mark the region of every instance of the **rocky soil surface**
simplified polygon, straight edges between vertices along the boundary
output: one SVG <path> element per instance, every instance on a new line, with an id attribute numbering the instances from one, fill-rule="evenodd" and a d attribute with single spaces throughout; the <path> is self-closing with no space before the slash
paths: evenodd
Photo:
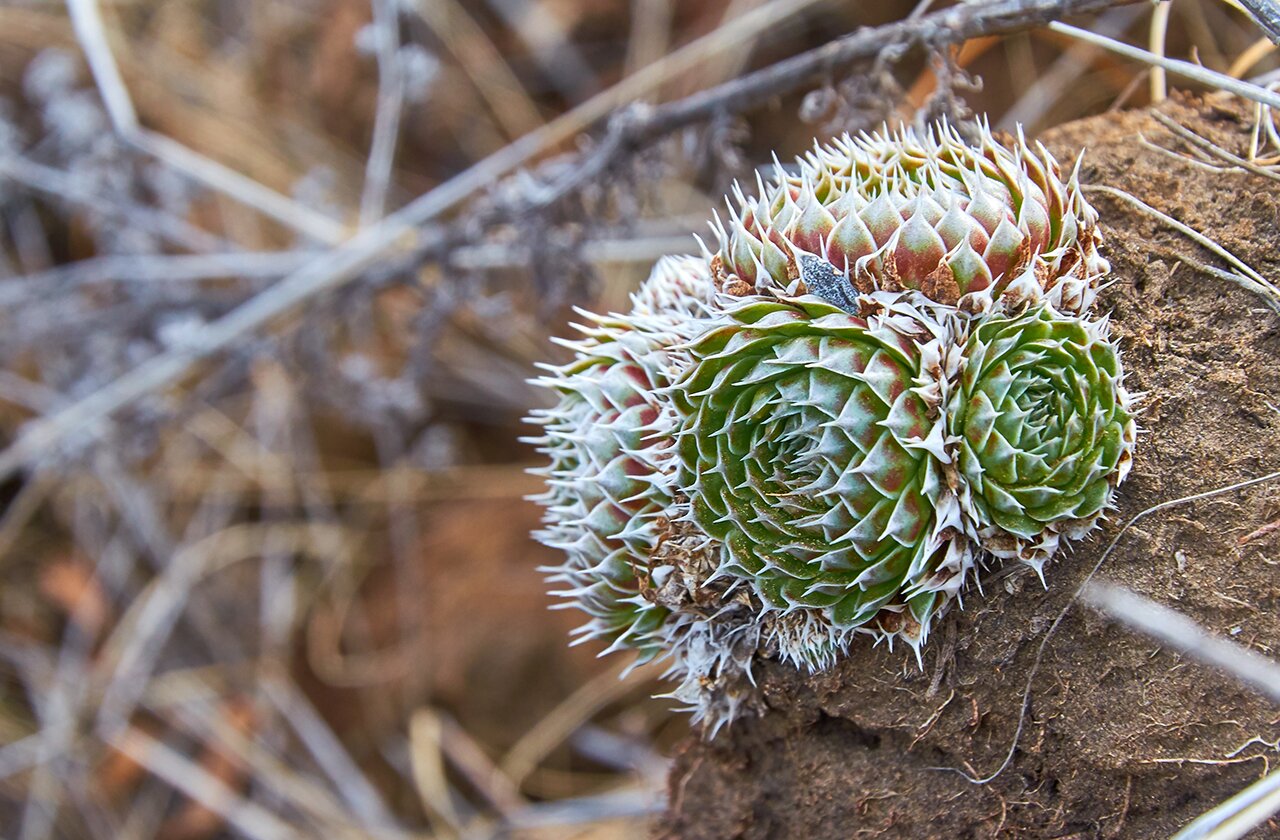
<path id="1" fill-rule="evenodd" d="M 1098 301 L 1120 339 L 1131 390 L 1146 393 L 1135 469 L 1119 494 L 1119 508 L 1105 528 L 1046 568 L 1047 592 L 1028 570 L 993 567 L 936 629 L 920 670 L 909 650 L 860 647 L 832 671 L 809 677 L 775 663 L 762 663 L 757 672 L 769 713 L 736 723 L 709 743 L 692 736 L 681 748 L 670 781 L 670 808 L 659 834 L 669 838 L 1103 838 L 1164 836 L 1258 778 L 1279 754 L 1280 712 L 1228 677 L 1179 657 L 1076 605 L 1050 641 L 1034 680 L 1026 722 L 1011 764 L 988 785 L 974 785 L 948 767 L 982 778 L 999 768 L 1015 736 L 1024 689 L 1042 638 L 1124 521 L 1153 505 L 1280 470 L 1280 316 L 1258 296 L 1196 266 L 1226 264 L 1179 232 L 1108 193 L 1089 193 L 1102 218 L 1114 282 Z M 1280 655 L 1280 530 L 1244 539 L 1280 516 L 1280 481 L 1157 512 L 1127 531 L 1098 574 L 1186 613 L 1208 628 L 1269 655 Z M 1280 278 L 1280 184 L 1254 172 L 1216 169 L 1151 111 L 1104 115 L 1061 127 L 1041 138 L 1063 162 L 1085 148 L 1084 183 L 1118 188 L 1213 238 L 1271 279 Z M 1180 98 L 1163 104 L 1158 113 L 1237 154 L 1246 154 L 1254 110 L 1233 100 Z"/>

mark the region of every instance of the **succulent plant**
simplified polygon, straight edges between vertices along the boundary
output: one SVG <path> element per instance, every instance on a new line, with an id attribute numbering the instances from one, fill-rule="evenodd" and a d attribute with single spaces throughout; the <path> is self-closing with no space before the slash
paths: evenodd
<path id="1" fill-rule="evenodd" d="M 649 316 L 680 318 L 682 322 L 705 317 L 714 310 L 716 291 L 710 277 L 707 260 L 691 256 L 666 256 L 659 260 L 648 277 L 631 297 L 632 309 L 630 314 L 633 318 Z"/>
<path id="2" fill-rule="evenodd" d="M 1062 316 L 1043 304 L 1015 316 L 986 318 L 973 322 L 963 346 L 963 369 L 946 411 L 948 426 L 959 450 L 955 462 L 983 549 L 998 557 L 1022 559 L 1040 572 L 1043 562 L 1057 550 L 1060 534 L 1078 538 L 1090 529 L 1110 504 L 1114 489 L 1126 476 L 1131 465 L 1136 428 L 1117 353 L 1108 339 L 1106 323 Z"/>
<path id="3" fill-rule="evenodd" d="M 562 366 L 543 366 L 548 374 L 535 381 L 558 394 L 556 406 L 531 412 L 530 422 L 542 426 L 543 436 L 528 439 L 550 458 L 549 466 L 536 471 L 547 478 L 548 491 L 533 498 L 546 507 L 545 528 L 536 535 L 544 544 L 564 550 L 566 563 L 550 570 L 551 579 L 568 587 L 557 593 L 590 615 L 590 621 L 579 629 L 584 638 L 602 638 L 617 647 L 635 648 L 647 659 L 665 647 L 657 633 L 667 611 L 644 597 L 642 591 L 650 585 L 648 566 L 656 541 L 655 520 L 673 504 L 655 463 L 672 440 L 662 394 L 678 373 L 673 346 L 687 339 L 712 293 L 705 262 L 692 258 L 664 258 L 633 298 L 634 314 L 603 317 L 582 313 L 592 323 L 581 327 L 582 340 L 559 342 L 574 353 L 574 360 Z"/>
<path id="4" fill-rule="evenodd" d="M 689 500 L 691 517 L 722 546 L 720 573 L 749 580 L 767 611 L 815 610 L 834 628 L 851 631 L 879 618 L 877 630 L 921 641 L 938 602 L 937 591 L 968 559 L 948 559 L 947 541 L 935 508 L 942 478 L 937 457 L 943 431 L 929 397 L 934 391 L 921 361 L 946 335 L 932 316 L 904 301 L 883 301 L 881 311 L 862 319 L 809 295 L 789 300 L 758 298 L 735 308 L 690 345 L 694 363 L 670 392 L 681 419 L 677 435 L 678 487 Z"/>
<path id="5" fill-rule="evenodd" d="M 690 707 L 710 732 L 758 703 L 751 668 L 756 656 L 770 656 L 815 671 L 831 666 L 859 634 L 911 644 L 918 656 L 934 620 L 958 599 L 980 556 L 1023 561 L 1040 573 L 1063 539 L 1081 537 L 1103 516 L 1130 467 L 1136 432 L 1131 402 L 1106 321 L 1087 316 L 1107 264 L 1098 253 L 1097 215 L 1084 201 L 1074 172 L 1066 182 L 1043 147 L 1034 154 L 1021 138 L 1008 150 L 982 126 L 974 147 L 944 124 L 933 131 L 844 138 L 805 157 L 794 175 L 782 172 L 751 201 L 741 195 L 714 253 L 662 261 L 633 298 L 630 314 L 590 318 L 583 340 L 566 343 L 576 358 L 538 381 L 559 394 L 558 406 L 533 414 L 545 433 L 537 442 L 550 457 L 543 541 L 566 550 L 566 563 L 550 570 L 565 597 L 592 617 L 580 632 L 652 657 L 665 652 L 678 687 L 670 695 Z"/>
<path id="6" fill-rule="evenodd" d="M 1034 153 L 1020 137 L 1011 149 L 1000 144 L 985 127 L 978 127 L 979 143 L 971 146 L 945 122 L 920 135 L 911 129 L 838 139 L 801 157 L 794 175 L 778 166 L 772 182 L 757 181 L 758 195 L 749 199 L 737 188 L 728 223 L 713 224 L 719 241 L 712 267 L 719 287 L 732 294 L 815 291 L 800 284 L 799 256 L 815 255 L 846 275 L 843 289 L 818 293 L 843 306 L 860 292 L 918 290 L 934 301 L 983 311 L 1007 296 L 1015 305 L 1044 296 L 1062 313 L 1077 314 L 1090 308 L 1098 280 L 1110 267 L 1099 254 L 1096 213 L 1082 196 L 1075 171 L 1064 183 L 1055 159 L 1040 145 Z"/>

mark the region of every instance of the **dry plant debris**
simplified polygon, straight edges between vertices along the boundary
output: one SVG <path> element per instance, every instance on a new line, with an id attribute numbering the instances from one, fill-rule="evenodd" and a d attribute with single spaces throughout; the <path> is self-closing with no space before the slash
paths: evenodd
<path id="1" fill-rule="evenodd" d="M 0 6 L 0 470 L 0 564 L 0 821 L 16 837 L 645 836 L 664 801 L 658 788 L 684 725 L 653 699 L 656 673 L 640 669 L 620 685 L 590 648 L 562 648 L 572 617 L 550 612 L 535 567 L 557 560 L 524 536 L 537 518 L 518 419 L 541 399 L 525 381 L 574 305 L 616 310 L 659 255 L 675 252 L 730 184 L 781 151 L 895 118 L 990 116 L 997 130 L 1025 122 L 1029 134 L 1145 96 L 1145 67 L 1041 25 L 1058 18 L 1126 44 L 1149 44 L 1147 7 L 1099 0 L 1008 0 L 982 4 L 800 0 L 694 0 L 677 4 L 615 0 L 374 0 L 178 3 L 149 0 L 22 0 Z M 1247 15 L 1217 0 L 1178 0 L 1168 13 L 1162 54 L 1272 86 L 1277 58 Z M 1203 176 L 1241 178 L 1275 170 L 1280 141 L 1269 104 L 1244 113 L 1249 143 L 1236 142 L 1237 110 L 1217 123 L 1168 114 L 1237 161 L 1146 123 L 1142 134 Z M 1130 194 L 1214 240 L 1272 282 L 1275 269 L 1253 257 L 1265 225 L 1218 226 L 1230 205 L 1165 204 L 1178 181 L 1157 173 L 1158 188 Z M 1134 275 L 1198 312 L 1207 295 L 1248 294 L 1177 259 L 1251 280 L 1244 270 L 1198 249 L 1161 258 L 1179 280 Z M 1221 349 L 1201 347 L 1180 362 L 1237 390 L 1216 409 L 1270 423 L 1271 412 L 1243 373 L 1195 366 Z M 1222 587 L 1193 610 L 1267 608 L 1251 594 Z M 858 794 L 854 810 L 873 820 L 900 798 L 882 783 Z M 924 738 L 951 731 L 951 714 L 983 715 L 958 692 Z M 1232 540 L 1276 519 L 1274 498 L 1250 499 L 1262 513 Z M 677 813 L 697 802 L 698 781 L 677 785 Z M 1173 386 L 1148 412 L 1185 411 Z M 1251 558 L 1271 550 L 1273 531 L 1243 546 Z M 1151 458 L 1181 458 L 1155 440 Z M 1202 513 L 1178 526 L 1199 534 Z M 1156 758 L 1222 758 L 1169 751 Z"/>

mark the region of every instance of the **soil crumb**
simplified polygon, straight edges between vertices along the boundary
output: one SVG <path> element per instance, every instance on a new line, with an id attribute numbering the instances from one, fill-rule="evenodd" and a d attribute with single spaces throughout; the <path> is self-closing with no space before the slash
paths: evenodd
<path id="1" fill-rule="evenodd" d="M 1167 835 L 1257 779 L 1279 755 L 1280 714 L 1228 676 L 1190 662 L 1075 605 L 1053 638 L 1034 681 L 1026 723 L 1010 766 L 988 785 L 974 785 L 946 767 L 984 778 L 999 768 L 1014 738 L 1023 692 L 1041 638 L 1123 522 L 1150 506 L 1280 470 L 1280 318 L 1260 297 L 1196 266 L 1228 267 L 1218 257 L 1112 195 L 1088 193 L 1101 215 L 1114 282 L 1098 300 L 1121 344 L 1130 390 L 1146 394 L 1135 467 L 1106 526 L 1046 568 L 1047 592 L 1028 570 L 993 566 L 936 629 L 920 670 L 909 650 L 859 647 L 834 670 L 811 677 L 768 661 L 757 672 L 769 713 L 738 722 L 708 743 L 691 736 L 680 749 L 670 780 L 670 806 L 658 835 L 667 838 L 1153 838 Z M 1214 239 L 1270 279 L 1280 277 L 1280 191 L 1274 181 L 1241 169 L 1222 169 L 1158 119 L 1157 113 L 1237 154 L 1246 155 L 1254 109 L 1232 99 L 1181 97 L 1150 111 L 1106 115 L 1063 126 L 1041 138 L 1065 166 L 1084 148 L 1083 183 L 1118 188 Z M 1130 529 L 1099 573 L 1269 656 L 1280 648 L 1280 531 L 1241 540 L 1280 516 L 1279 481 L 1160 511 Z"/>

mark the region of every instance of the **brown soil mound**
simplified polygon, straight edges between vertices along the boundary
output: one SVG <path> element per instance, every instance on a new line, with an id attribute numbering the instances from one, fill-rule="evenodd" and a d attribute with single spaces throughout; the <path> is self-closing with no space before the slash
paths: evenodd
<path id="1" fill-rule="evenodd" d="M 908 651 L 861 647 L 831 672 L 809 677 L 770 662 L 758 671 L 769 714 L 737 723 L 710 744 L 691 739 L 682 747 L 670 780 L 671 805 L 661 833 L 672 838 L 815 838 L 1160 837 L 1259 778 L 1280 739 L 1277 710 L 1231 680 L 1074 607 L 1050 643 L 1034 683 L 1025 729 L 1010 767 L 986 787 L 934 768 L 954 766 L 983 777 L 999 767 L 1013 739 L 1026 680 L 1042 638 L 1122 522 L 1152 505 L 1280 469 L 1280 320 L 1259 297 L 1180 261 L 1180 257 L 1220 266 L 1219 260 L 1172 229 L 1108 195 L 1094 193 L 1117 282 L 1099 300 L 1121 341 L 1131 389 L 1148 394 L 1134 472 L 1119 494 L 1120 509 L 1106 528 L 1047 568 L 1048 591 L 1027 571 L 994 570 L 936 630 L 921 671 Z M 1280 515 L 1280 483 L 1272 483 L 1155 513 L 1127 533 L 1100 573 L 1269 655 L 1280 646 L 1280 533 L 1239 540 Z M 1117 187 L 1216 239 L 1267 277 L 1280 277 L 1280 191 L 1272 180 L 1244 171 L 1220 172 L 1153 150 L 1144 140 L 1186 153 L 1190 148 L 1146 111 L 1093 118 L 1060 128 L 1044 139 L 1062 161 L 1087 147 L 1083 182 Z M 1162 113 L 1230 150 L 1245 153 L 1253 110 L 1228 100 L 1165 103 Z"/>

